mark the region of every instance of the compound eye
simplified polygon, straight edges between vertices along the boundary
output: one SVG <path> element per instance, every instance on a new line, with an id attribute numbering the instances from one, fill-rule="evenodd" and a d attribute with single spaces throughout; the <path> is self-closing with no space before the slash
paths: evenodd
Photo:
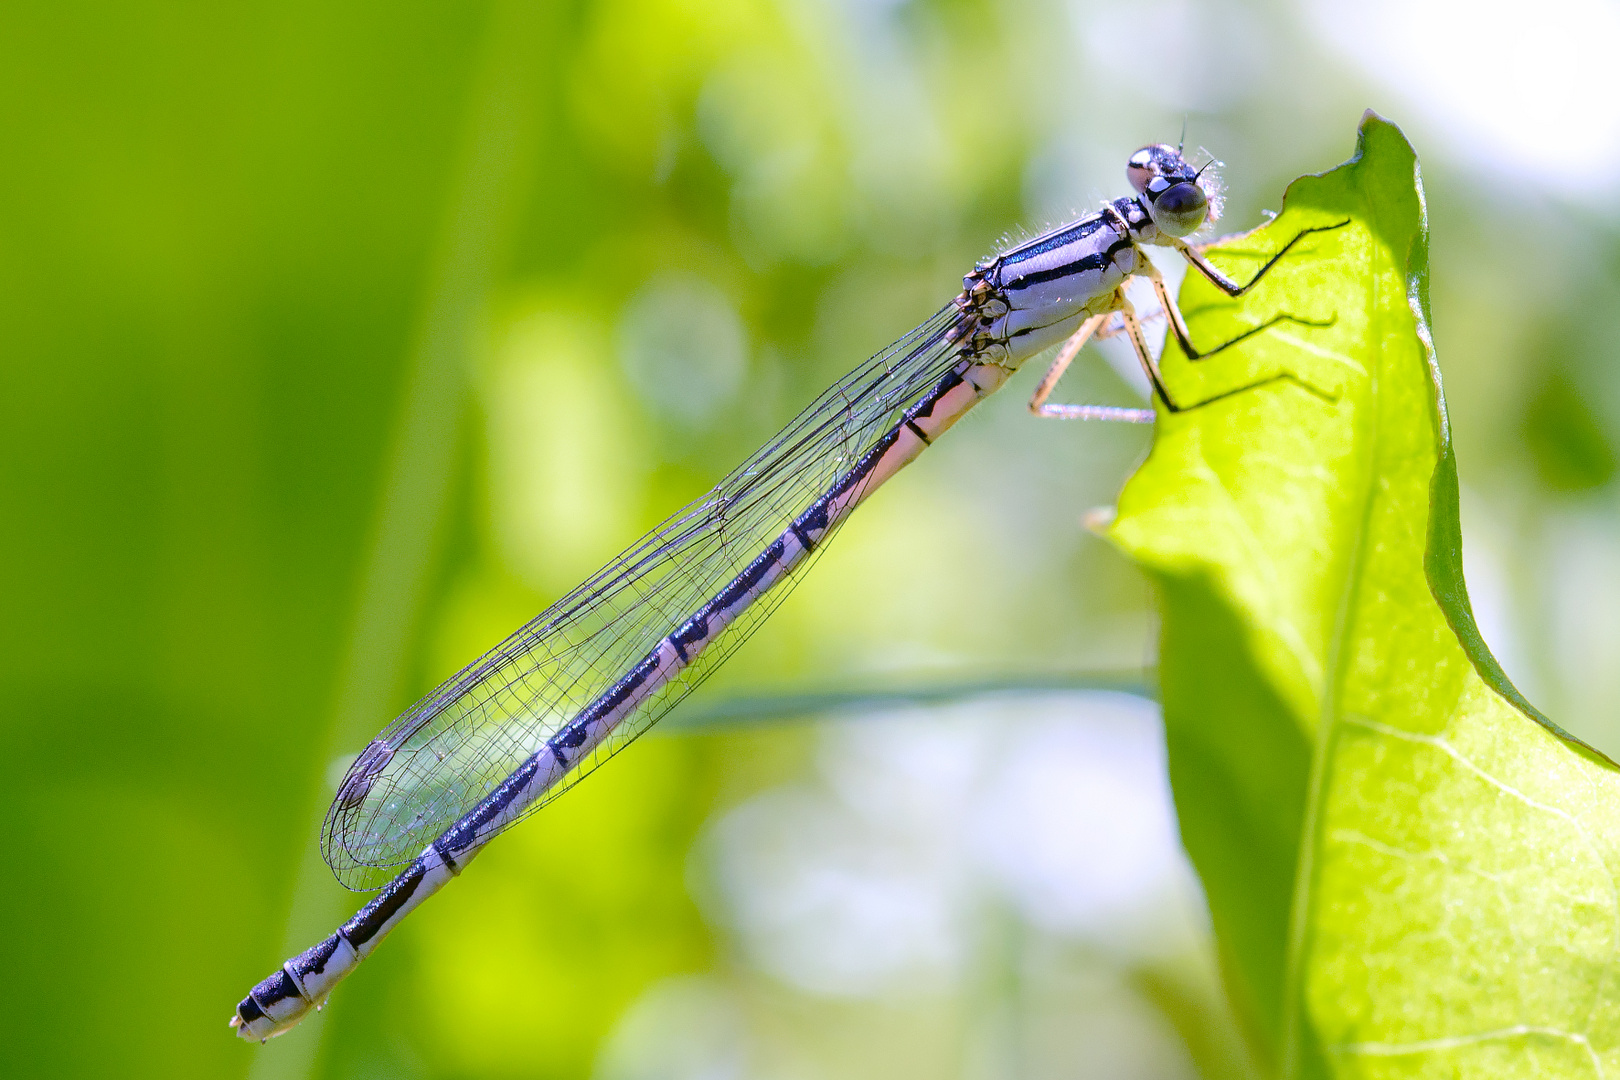
<path id="1" fill-rule="evenodd" d="M 1155 223 L 1161 231 L 1175 237 L 1184 237 L 1194 232 L 1203 225 L 1208 213 L 1208 199 L 1205 193 L 1196 183 L 1180 182 L 1170 186 L 1157 196 L 1151 204 L 1151 212 Z"/>
<path id="2" fill-rule="evenodd" d="M 1137 194 L 1144 194 L 1150 180 L 1155 176 L 1153 147 L 1145 147 L 1132 155 L 1127 164 L 1127 179 Z"/>

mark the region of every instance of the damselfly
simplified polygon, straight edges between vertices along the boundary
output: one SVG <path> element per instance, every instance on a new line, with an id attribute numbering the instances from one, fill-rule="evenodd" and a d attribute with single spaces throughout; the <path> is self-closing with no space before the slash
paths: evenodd
<path id="1" fill-rule="evenodd" d="M 1186 239 L 1220 214 L 1213 175 L 1192 168 L 1178 148 L 1155 144 L 1131 156 L 1126 173 L 1136 194 L 986 260 L 965 277 L 962 293 L 911 332 L 836 383 L 707 495 L 687 506 L 492 651 L 434 690 L 387 727 L 351 764 L 323 824 L 322 851 L 341 883 L 381 892 L 326 940 L 289 960 L 241 1001 L 230 1023 L 242 1037 L 262 1040 L 292 1028 L 409 913 L 463 869 L 491 838 L 555 797 L 651 726 L 743 642 L 778 604 L 856 506 L 1003 383 L 1026 359 L 1065 341 L 1029 405 L 1040 416 L 1146 422 L 1154 417 L 1148 409 L 1047 403 L 1055 382 L 1094 334 L 1125 333 L 1159 401 L 1173 413 L 1210 402 L 1178 402 L 1168 391 L 1124 286 L 1135 276 L 1150 279 L 1171 331 L 1189 359 L 1207 357 L 1292 316 L 1280 315 L 1215 348 L 1199 350 L 1145 246 L 1168 247 L 1228 296 L 1240 297 L 1306 234 L 1335 226 L 1303 230 L 1272 256 L 1245 286 L 1224 276 Z M 1293 376 L 1276 375 L 1221 393 L 1224 397 Z"/>

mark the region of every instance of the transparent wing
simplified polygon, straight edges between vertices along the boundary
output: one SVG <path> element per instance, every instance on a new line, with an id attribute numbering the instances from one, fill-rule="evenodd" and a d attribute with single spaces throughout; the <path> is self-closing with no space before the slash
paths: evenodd
<path id="1" fill-rule="evenodd" d="M 744 569 L 845 472 L 955 365 L 960 348 L 949 333 L 957 318 L 957 308 L 949 306 L 835 384 L 714 489 L 676 514 L 494 649 L 421 699 L 381 733 L 352 764 L 323 823 L 322 852 L 341 883 L 356 890 L 375 889 L 473 807 Z M 808 566 L 813 554 L 716 637 L 678 677 L 647 698 L 526 812 L 533 812 L 640 735 L 724 660 L 774 610 Z"/>

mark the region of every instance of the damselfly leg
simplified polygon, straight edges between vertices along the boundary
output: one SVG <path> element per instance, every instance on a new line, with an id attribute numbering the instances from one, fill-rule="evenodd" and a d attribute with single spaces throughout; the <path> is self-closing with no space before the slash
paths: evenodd
<path id="1" fill-rule="evenodd" d="M 1031 412 L 1046 418 L 1151 422 L 1152 411 L 1108 406 L 1049 403 L 1047 399 L 1082 347 L 1092 338 L 1106 338 L 1125 333 L 1149 381 L 1171 412 L 1179 413 L 1278 381 L 1292 382 L 1313 395 L 1330 401 L 1336 398 L 1291 373 L 1279 373 L 1196 402 L 1180 403 L 1169 393 L 1158 364 L 1141 331 L 1141 324 L 1150 319 L 1167 316 L 1170 329 L 1189 361 L 1204 360 L 1284 321 L 1319 328 L 1333 324 L 1282 313 L 1212 348 L 1200 349 L 1193 343 L 1184 318 L 1159 271 L 1145 258 L 1140 272 L 1151 279 L 1160 307 L 1139 317 L 1121 288 L 1115 294 L 1116 311 L 1087 319 L 1065 343 L 1028 404 Z M 1241 297 L 1254 287 L 1303 237 L 1348 226 L 1348 220 L 1302 230 L 1265 262 L 1247 284 L 1239 285 L 1208 262 L 1201 250 L 1178 240 L 1174 246 L 1193 268 L 1229 297 Z"/>
<path id="2" fill-rule="evenodd" d="M 1134 408 L 1098 405 L 1048 404 L 1047 399 L 1057 383 L 1091 336 L 1113 336 L 1128 330 L 1128 324 L 1121 322 L 1117 328 L 1104 326 L 1113 312 L 1088 317 L 1065 343 L 1031 398 L 1028 409 L 1036 415 L 1049 418 L 1151 423 L 1154 418 L 1153 410 Z"/>
<path id="3" fill-rule="evenodd" d="M 1104 340 L 1125 334 L 1127 330 L 1123 317 L 1117 311 L 1109 315 L 1107 321 L 1097 330 L 1093 336 L 1095 340 Z M 1155 307 L 1138 315 L 1139 321 L 1145 324 L 1165 318 L 1165 313 L 1162 307 Z"/>
<path id="4" fill-rule="evenodd" d="M 1255 380 L 1196 401 L 1180 402 L 1169 393 L 1156 359 L 1148 346 L 1139 321 L 1127 302 L 1122 312 L 1133 350 L 1154 388 L 1171 413 L 1181 413 L 1200 408 L 1237 395 L 1279 382 L 1290 383 L 1321 400 L 1331 403 L 1337 400 L 1337 396 L 1318 387 L 1290 372 L 1282 372 Z M 1289 321 L 1308 326 L 1323 327 L 1332 325 L 1331 321 L 1315 322 L 1281 315 L 1203 353 L 1198 358 L 1208 357 L 1281 322 Z M 1172 326 L 1179 318 L 1179 313 L 1172 305 Z"/>
<path id="5" fill-rule="evenodd" d="M 1351 221 L 1347 219 L 1331 225 L 1311 227 L 1302 230 L 1267 260 L 1247 285 L 1238 285 L 1207 261 L 1203 254 L 1209 245 L 1202 248 L 1187 244 L 1183 241 L 1176 241 L 1174 246 L 1193 268 L 1214 286 L 1233 298 L 1240 297 L 1251 289 L 1303 238 L 1314 233 L 1333 231 L 1348 225 Z"/>

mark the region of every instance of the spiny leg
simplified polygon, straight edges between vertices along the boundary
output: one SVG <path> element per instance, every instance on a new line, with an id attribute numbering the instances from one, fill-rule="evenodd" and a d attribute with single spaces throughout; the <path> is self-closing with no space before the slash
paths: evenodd
<path id="1" fill-rule="evenodd" d="M 1108 316 L 1104 314 L 1091 316 L 1080 323 L 1076 330 L 1066 341 L 1036 389 L 1029 403 L 1029 410 L 1036 415 L 1051 415 L 1045 402 L 1079 351 Z"/>
<path id="2" fill-rule="evenodd" d="M 1189 329 L 1160 272 L 1150 261 L 1144 260 L 1140 272 L 1150 279 L 1160 304 L 1159 312 L 1167 316 L 1170 328 L 1187 358 L 1192 361 L 1202 360 L 1226 349 L 1281 322 L 1288 322 L 1320 328 L 1332 325 L 1332 321 L 1318 322 L 1287 314 L 1280 314 L 1210 349 L 1199 349 L 1191 340 Z M 1295 241 L 1290 241 L 1278 255 L 1273 257 L 1262 270 L 1262 275 Z M 1259 280 L 1259 275 L 1240 291 L 1245 291 Z"/>
<path id="3" fill-rule="evenodd" d="M 1350 224 L 1350 218 L 1332 225 L 1313 227 L 1302 230 L 1269 259 L 1246 285 L 1238 285 L 1207 261 L 1201 251 L 1179 240 L 1175 241 L 1176 250 L 1208 281 L 1227 295 L 1234 298 L 1240 297 L 1256 285 L 1275 264 L 1296 244 L 1307 235 L 1320 232 L 1332 231 Z"/>
<path id="4" fill-rule="evenodd" d="M 1109 339 L 1124 334 L 1126 329 L 1122 318 L 1116 318 L 1118 312 L 1109 315 L 1108 320 L 1093 336 L 1098 340 Z M 1165 312 L 1162 306 L 1138 314 L 1139 321 L 1146 324 L 1165 317 Z"/>
<path id="5" fill-rule="evenodd" d="M 1158 366 L 1143 335 L 1140 321 L 1127 301 L 1121 310 L 1127 333 L 1138 359 L 1155 390 L 1170 412 L 1179 413 L 1193 410 L 1241 393 L 1277 382 L 1290 382 L 1316 397 L 1331 404 L 1338 400 L 1337 396 L 1323 391 L 1295 375 L 1286 372 L 1266 377 L 1195 402 L 1179 403 L 1170 395 Z M 1279 317 L 1218 348 L 1222 349 L 1288 316 Z M 1179 310 L 1167 304 L 1166 310 L 1172 313 L 1172 326 L 1179 320 Z M 1161 300 L 1168 301 L 1168 294 L 1161 292 Z"/>
<path id="6" fill-rule="evenodd" d="M 1048 418 L 1091 420 L 1102 420 L 1143 423 L 1152 422 L 1154 416 L 1152 410 L 1095 405 L 1048 404 L 1047 399 L 1077 354 L 1110 315 L 1106 313 L 1085 319 L 1063 346 L 1030 400 L 1029 409 L 1035 415 Z"/>
<path id="7" fill-rule="evenodd" d="M 1178 306 L 1170 295 L 1167 286 L 1157 272 L 1152 271 L 1153 285 L 1162 309 L 1168 316 L 1171 330 L 1187 358 L 1192 361 L 1206 359 L 1282 322 L 1291 322 L 1301 325 L 1321 328 L 1333 325 L 1332 321 L 1321 322 L 1304 319 L 1284 313 L 1276 316 L 1212 348 L 1201 350 L 1193 344 L 1188 328 Z"/>

